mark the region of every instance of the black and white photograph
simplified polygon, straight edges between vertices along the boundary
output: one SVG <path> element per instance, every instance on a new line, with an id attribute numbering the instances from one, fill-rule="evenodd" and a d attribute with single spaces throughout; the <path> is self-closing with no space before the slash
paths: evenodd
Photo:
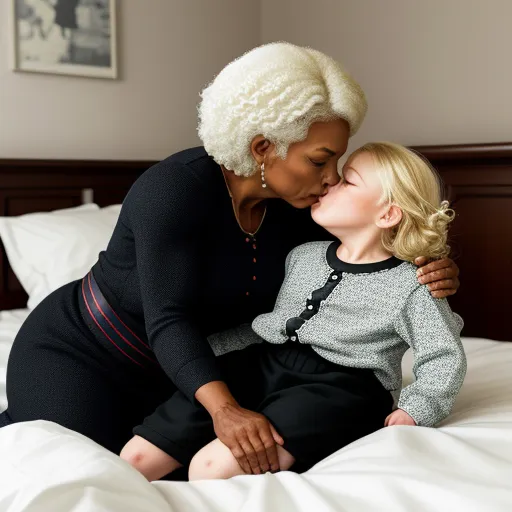
<path id="1" fill-rule="evenodd" d="M 13 4 L 12 31 L 14 56 L 13 61 L 15 71 L 23 71 L 103 78 L 117 78 L 116 49 L 116 33 L 115 29 L 116 9 L 115 0 L 11 0 Z"/>

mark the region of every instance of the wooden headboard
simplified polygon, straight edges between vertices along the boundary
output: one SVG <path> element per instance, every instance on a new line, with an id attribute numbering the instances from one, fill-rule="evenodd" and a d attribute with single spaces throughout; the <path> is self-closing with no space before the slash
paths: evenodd
<path id="1" fill-rule="evenodd" d="M 85 202 L 94 202 L 102 206 L 120 203 L 137 177 L 155 162 L 135 161 L 24 160 L 0 160 L 0 216 L 13 216 L 40 211 L 46 211 L 77 206 Z M 10 268 L 3 246 L 0 240 L 0 310 L 26 307 L 27 296 Z"/>
<path id="2" fill-rule="evenodd" d="M 414 148 L 425 156 L 439 172 L 447 188 L 448 197 L 457 214 L 450 231 L 450 244 L 452 248 L 452 256 L 460 267 L 461 288 L 457 294 L 450 299 L 451 308 L 463 317 L 465 324 L 463 335 L 489 338 L 499 340 L 512 341 L 512 325 L 508 316 L 512 310 L 512 143 L 445 146 L 426 146 Z"/>
<path id="3" fill-rule="evenodd" d="M 428 159 L 440 173 L 447 187 L 447 193 L 457 214 L 451 230 L 451 243 L 453 254 L 461 270 L 461 287 L 459 293 L 449 300 L 453 309 L 463 317 L 465 322 L 464 335 L 512 341 L 512 325 L 507 317 L 512 308 L 512 150 L 512 143 L 414 147 Z M 37 211 L 44 211 L 75 206 L 92 199 L 101 206 L 120 203 L 139 174 L 151 166 L 154 162 L 0 160 L 0 215 L 17 215 Z M 3 248 L 0 243 L 0 309 L 22 308 L 26 306 L 27 297 L 9 267 Z"/>

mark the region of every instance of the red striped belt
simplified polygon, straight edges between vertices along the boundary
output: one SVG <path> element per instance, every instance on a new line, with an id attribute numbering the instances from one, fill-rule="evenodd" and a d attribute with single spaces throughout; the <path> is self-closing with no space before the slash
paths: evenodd
<path id="1" fill-rule="evenodd" d="M 134 363 L 142 367 L 158 364 L 156 359 L 147 341 L 136 335 L 121 319 L 109 304 L 99 288 L 91 270 L 82 280 L 82 294 L 85 306 L 93 321 L 111 345 Z"/>

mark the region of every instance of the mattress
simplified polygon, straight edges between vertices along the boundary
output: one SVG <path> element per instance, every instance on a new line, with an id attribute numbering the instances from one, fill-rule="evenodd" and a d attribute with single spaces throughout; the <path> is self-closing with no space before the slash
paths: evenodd
<path id="1" fill-rule="evenodd" d="M 352 444 L 330 456 L 302 475 L 287 472 L 271 475 L 237 477 L 227 481 L 208 481 L 188 483 L 164 482 L 150 483 L 118 457 L 80 435 L 49 422 L 40 421 L 10 426 L 0 430 L 0 511 L 18 512 L 118 511 L 145 511 L 257 512 L 261 511 L 314 512 L 426 511 L 503 512 L 512 510 L 512 344 L 483 339 L 464 338 L 463 342 L 468 358 L 468 375 L 452 413 L 438 428 L 394 427 L 383 429 Z M 12 340 L 28 311 L 18 310 L 11 312 L 0 312 L 0 411 L 5 405 L 5 365 Z M 411 353 L 404 357 L 405 385 L 411 380 Z"/>

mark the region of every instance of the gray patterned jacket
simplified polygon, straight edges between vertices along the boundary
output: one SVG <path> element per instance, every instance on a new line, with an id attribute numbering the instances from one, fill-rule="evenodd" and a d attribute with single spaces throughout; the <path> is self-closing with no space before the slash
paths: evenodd
<path id="1" fill-rule="evenodd" d="M 264 340 L 278 345 L 289 341 L 310 344 L 315 351 L 324 358 L 340 365 L 372 369 L 384 387 L 398 397 L 398 406 L 412 416 L 418 425 L 433 426 L 449 414 L 466 373 L 466 359 L 460 339 L 462 320 L 451 311 L 447 301 L 433 298 L 426 286 L 418 284 L 415 265 L 393 258 L 378 263 L 364 264 L 348 264 L 338 259 L 336 253 L 339 244 L 335 242 L 312 242 L 298 247 L 291 251 L 286 262 L 286 275 L 273 311 L 257 317 L 252 324 L 252 331 L 247 325 L 211 336 L 209 341 L 217 355 Z M 402 381 L 401 366 L 402 357 L 409 347 L 413 349 L 415 382 L 401 390 Z"/>

